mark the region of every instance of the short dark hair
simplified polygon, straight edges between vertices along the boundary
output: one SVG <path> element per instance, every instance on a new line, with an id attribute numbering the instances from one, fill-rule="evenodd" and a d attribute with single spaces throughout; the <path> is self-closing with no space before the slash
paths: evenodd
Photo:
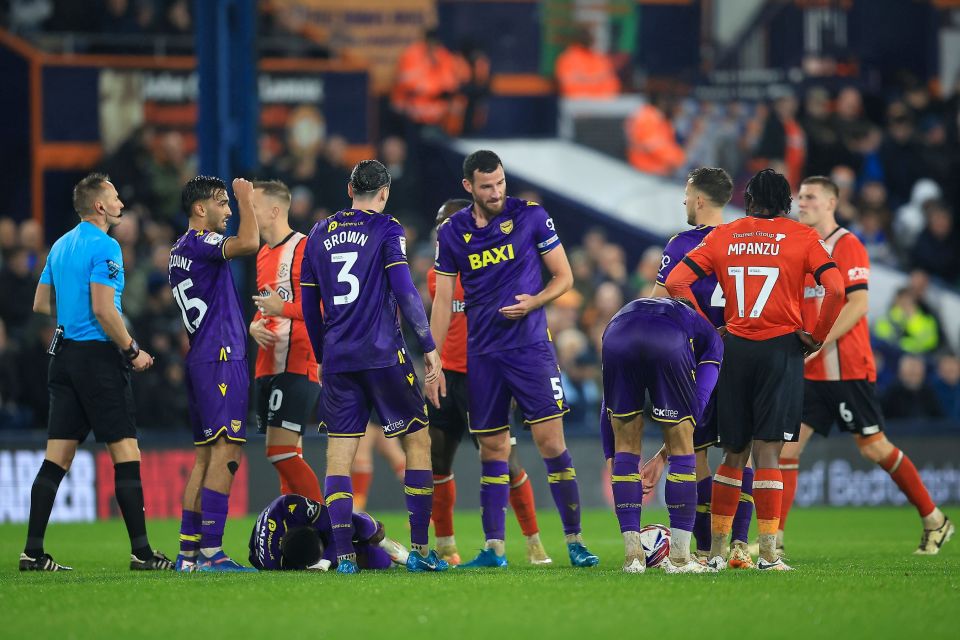
<path id="1" fill-rule="evenodd" d="M 727 205 L 731 198 L 734 184 L 731 177 L 723 168 L 707 167 L 701 167 L 691 171 L 688 175 L 688 180 L 691 185 L 703 193 L 715 206 L 722 207 Z"/>
<path id="2" fill-rule="evenodd" d="M 72 198 L 73 206 L 76 213 L 81 217 L 90 214 L 96 200 L 103 188 L 104 183 L 110 181 L 109 175 L 102 173 L 90 173 L 78 182 L 74 188 Z"/>
<path id="3" fill-rule="evenodd" d="M 839 187 L 833 180 L 828 177 L 820 175 L 815 176 L 810 176 L 804 179 L 801 183 L 801 185 L 818 185 L 826 191 L 827 191 L 835 198 L 839 199 Z"/>
<path id="4" fill-rule="evenodd" d="M 181 204 L 184 211 L 188 216 L 191 215 L 191 209 L 193 204 L 200 201 L 213 198 L 218 191 L 226 191 L 227 189 L 225 182 L 219 178 L 210 176 L 200 175 L 189 180 L 183 188 L 181 195 Z"/>
<path id="5" fill-rule="evenodd" d="M 472 205 L 472 201 L 465 199 L 449 199 L 441 205 L 436 218 L 435 223 L 438 226 L 456 212 Z"/>
<path id="6" fill-rule="evenodd" d="M 282 565 L 284 569 L 303 569 L 315 564 L 322 558 L 323 544 L 317 532 L 311 526 L 303 526 L 288 531 L 283 537 L 280 544 Z"/>
<path id="7" fill-rule="evenodd" d="M 377 192 L 384 187 L 389 187 L 391 183 L 391 177 L 386 167 L 381 162 L 371 159 L 360 161 L 353 169 L 351 173 L 349 182 L 355 195 L 372 194 Z"/>
<path id="8" fill-rule="evenodd" d="M 463 165 L 463 174 L 464 178 L 472 182 L 476 171 L 483 173 L 493 173 L 502 163 L 496 153 L 488 150 L 477 150 L 465 158 Z"/>
<path id="9" fill-rule="evenodd" d="M 751 178 L 745 189 L 745 201 L 748 211 L 752 209 L 760 217 L 773 217 L 786 214 L 790 211 L 792 199 L 790 185 L 784 176 L 769 168 L 760 171 Z"/>
<path id="10" fill-rule="evenodd" d="M 290 189 L 285 183 L 278 179 L 271 180 L 259 180 L 253 182 L 253 188 L 263 190 L 265 195 L 277 198 L 285 202 L 289 206 L 292 201 L 292 197 Z"/>

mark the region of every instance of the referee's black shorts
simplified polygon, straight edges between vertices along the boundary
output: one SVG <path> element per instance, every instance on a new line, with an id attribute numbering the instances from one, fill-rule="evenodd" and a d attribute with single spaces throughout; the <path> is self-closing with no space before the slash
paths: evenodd
<path id="1" fill-rule="evenodd" d="M 724 356 L 717 387 L 718 427 L 721 445 L 729 451 L 742 452 L 752 440 L 793 442 L 798 441 L 804 396 L 804 356 L 801 340 L 791 333 L 786 335 L 766 340 L 754 341 L 728 334 L 724 340 Z"/>
<path id="2" fill-rule="evenodd" d="M 50 360 L 48 371 L 48 385 L 50 400 L 48 438 L 84 441 L 92 429 L 97 442 L 112 443 L 123 439 L 136 437 L 135 406 L 131 383 L 131 371 L 126 360 L 112 342 L 64 340 L 60 352 Z"/>

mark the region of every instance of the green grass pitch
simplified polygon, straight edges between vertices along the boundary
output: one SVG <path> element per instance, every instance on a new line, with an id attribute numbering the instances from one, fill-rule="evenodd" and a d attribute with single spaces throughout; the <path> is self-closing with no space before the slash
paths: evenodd
<path id="1" fill-rule="evenodd" d="M 25 526 L 0 525 L 0 617 L 3 637 L 10 638 L 257 638 L 433 638 L 503 640 L 514 638 L 634 638 L 658 634 L 665 637 L 766 638 L 822 638 L 955 637 L 960 607 L 960 540 L 951 541 L 937 557 L 911 556 L 920 534 L 919 520 L 911 509 L 798 509 L 791 513 L 787 549 L 794 573 L 725 572 L 715 575 L 667 575 L 655 570 L 639 576 L 622 574 L 622 543 L 613 513 L 588 510 L 583 521 L 587 543 L 602 559 L 596 569 L 574 569 L 568 564 L 556 514 L 542 510 L 540 521 L 544 541 L 556 564 L 551 567 L 527 567 L 521 533 L 508 513 L 508 569 L 421 574 L 397 570 L 348 576 L 283 572 L 236 575 L 135 574 L 127 569 L 126 534 L 120 521 L 80 525 L 51 524 L 46 546 L 56 559 L 76 567 L 74 573 L 20 574 L 15 565 L 25 534 Z M 458 542 L 465 560 L 481 544 L 478 513 L 457 512 Z M 228 522 L 225 549 L 245 563 L 252 517 Z M 176 552 L 177 521 L 150 521 L 151 541 L 172 557 Z M 406 543 L 405 514 L 380 513 L 389 535 Z M 643 523 L 667 522 L 665 512 L 645 509 Z"/>

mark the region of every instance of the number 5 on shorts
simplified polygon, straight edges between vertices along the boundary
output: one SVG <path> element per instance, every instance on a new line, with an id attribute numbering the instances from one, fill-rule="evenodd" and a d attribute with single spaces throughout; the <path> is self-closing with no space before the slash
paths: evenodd
<path id="1" fill-rule="evenodd" d="M 558 408 L 562 408 L 563 398 L 564 400 L 564 394 L 562 386 L 560 377 L 552 377 L 550 379 L 553 392 L 553 396 L 558 406 Z"/>

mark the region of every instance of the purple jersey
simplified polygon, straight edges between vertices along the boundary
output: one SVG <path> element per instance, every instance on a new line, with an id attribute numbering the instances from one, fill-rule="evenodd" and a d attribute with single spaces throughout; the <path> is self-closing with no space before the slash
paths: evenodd
<path id="1" fill-rule="evenodd" d="M 541 256 L 561 245 L 552 219 L 540 205 L 508 196 L 501 213 L 482 228 L 476 227 L 471 206 L 455 213 L 439 227 L 435 268 L 438 274 L 453 276 L 460 274 L 468 323 L 468 354 L 484 354 L 531 345 L 548 339 L 545 310 L 541 307 L 519 320 L 506 319 L 498 310 L 516 303 L 516 294 L 537 295 L 543 288 Z"/>
<path id="2" fill-rule="evenodd" d="M 684 256 L 700 244 L 708 234 L 713 231 L 714 227 L 699 225 L 694 228 L 680 233 L 671 238 L 664 249 L 656 282 L 663 287 L 667 278 L 674 267 L 681 262 Z M 715 327 L 724 326 L 724 312 L 725 300 L 715 274 L 710 275 L 695 282 L 691 287 L 697 303 Z"/>
<path id="3" fill-rule="evenodd" d="M 311 526 L 316 530 L 325 548 L 332 545 L 332 531 L 328 513 L 325 506 L 308 498 L 294 494 L 280 496 L 269 504 L 260 514 L 254 526 L 249 543 L 250 563 L 258 569 L 277 570 L 281 569 L 281 542 L 287 531 L 304 526 Z"/>
<path id="4" fill-rule="evenodd" d="M 223 252 L 226 237 L 216 232 L 189 229 L 173 246 L 169 262 L 168 279 L 189 337 L 190 348 L 185 360 L 188 364 L 195 363 L 246 359 L 246 330 L 239 298 L 228 261 Z"/>
<path id="5" fill-rule="evenodd" d="M 390 287 L 387 270 L 406 263 L 406 249 L 403 228 L 395 218 L 386 214 L 352 209 L 338 212 L 316 224 L 310 232 L 304 252 L 301 274 L 301 286 L 318 288 L 323 305 L 323 348 L 322 363 L 324 372 L 341 373 L 393 366 L 402 361 L 400 354 L 405 352 L 405 344 L 399 324 L 397 299 Z"/>
<path id="6" fill-rule="evenodd" d="M 696 363 L 708 362 L 718 364 L 722 361 L 723 343 L 717 331 L 700 315 L 684 304 L 665 298 L 640 298 L 626 304 L 611 320 L 609 326 L 618 325 L 627 323 L 637 333 L 649 336 L 651 332 L 646 325 L 651 317 L 656 321 L 661 317 L 669 319 L 676 328 L 683 332 L 689 342 Z"/>

